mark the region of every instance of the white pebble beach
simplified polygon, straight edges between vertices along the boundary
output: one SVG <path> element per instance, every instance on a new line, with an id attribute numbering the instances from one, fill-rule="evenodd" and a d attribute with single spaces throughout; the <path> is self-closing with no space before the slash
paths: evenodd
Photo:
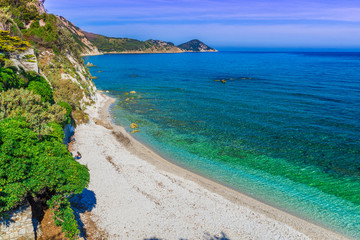
<path id="1" fill-rule="evenodd" d="M 75 134 L 76 141 L 71 145 L 73 153 L 79 152 L 83 155 L 79 162 L 88 166 L 90 173 L 90 182 L 87 189 L 95 194 L 96 204 L 91 211 L 91 218 L 102 231 L 106 232 L 109 239 L 225 239 L 237 240 L 242 239 L 262 239 L 266 240 L 277 239 L 291 240 L 308 239 L 347 239 L 342 236 L 265 204 L 243 194 L 226 187 L 179 167 L 164 159 L 136 140 L 121 127 L 115 125 L 111 122 L 108 108 L 115 100 L 98 92 L 95 105 L 87 109 L 90 119 L 89 123 L 77 126 Z"/>

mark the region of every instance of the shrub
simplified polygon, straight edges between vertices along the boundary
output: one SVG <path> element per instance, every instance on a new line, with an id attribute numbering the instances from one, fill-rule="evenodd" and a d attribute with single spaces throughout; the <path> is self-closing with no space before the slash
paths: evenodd
<path id="1" fill-rule="evenodd" d="M 53 94 L 53 92 L 50 86 L 47 82 L 30 81 L 29 85 L 28 85 L 27 89 L 35 94 L 37 94 L 41 96 L 41 100 L 44 102 L 54 103 Z"/>
<path id="2" fill-rule="evenodd" d="M 70 104 L 66 102 L 58 102 L 57 104 L 65 109 L 66 109 L 66 121 L 62 124 L 65 124 L 63 125 L 71 123 L 71 118 L 72 108 Z"/>
<path id="3" fill-rule="evenodd" d="M 20 52 L 24 51 L 30 47 L 30 43 L 26 41 L 20 40 L 22 39 L 16 36 L 10 36 L 10 32 L 8 31 L 4 31 L 0 30 L 0 52 L 6 53 L 10 52 L 14 52 L 16 51 Z"/>
<path id="4" fill-rule="evenodd" d="M 0 92 L 0 120 L 7 118 L 14 118 L 21 117 L 29 124 L 29 128 L 40 136 L 42 137 L 50 134 L 52 130 L 48 124 L 54 122 L 61 124 L 66 120 L 66 110 L 58 105 L 52 105 L 48 102 L 44 102 L 41 100 L 41 96 L 33 94 L 33 93 L 27 90 L 21 89 L 11 89 L 11 90 Z"/>
<path id="5" fill-rule="evenodd" d="M 25 86 L 25 80 L 16 74 L 12 69 L 8 68 L 4 68 L 0 67 L 0 92 L 3 91 L 5 91 L 12 88 L 20 88 Z"/>

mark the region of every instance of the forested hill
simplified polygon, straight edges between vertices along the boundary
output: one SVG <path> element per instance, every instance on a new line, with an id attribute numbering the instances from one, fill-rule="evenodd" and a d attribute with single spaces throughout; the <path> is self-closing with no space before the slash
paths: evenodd
<path id="1" fill-rule="evenodd" d="M 178 45 L 179 48 L 185 51 L 190 52 L 217 52 L 217 50 L 208 46 L 199 40 L 197 39 L 195 39 L 188 42 Z"/>
<path id="2" fill-rule="evenodd" d="M 134 53 L 177 53 L 183 51 L 177 47 L 173 43 L 157 40 L 152 40 L 142 41 L 134 39 L 126 38 L 118 38 L 108 37 L 92 33 L 84 32 L 85 36 L 102 52 L 107 53 L 125 52 Z"/>
<path id="3" fill-rule="evenodd" d="M 101 35 L 87 32 L 83 31 L 85 35 L 101 52 L 106 53 L 170 53 L 193 52 L 215 52 L 216 50 L 207 46 L 207 45 L 198 40 L 193 40 L 183 44 L 176 46 L 172 43 L 159 40 L 152 40 L 142 41 L 134 39 L 126 38 L 120 38 L 108 37 Z"/>

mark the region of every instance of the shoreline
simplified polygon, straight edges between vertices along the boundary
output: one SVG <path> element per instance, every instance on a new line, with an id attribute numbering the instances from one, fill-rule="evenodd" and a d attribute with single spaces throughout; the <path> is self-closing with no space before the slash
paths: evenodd
<path id="1" fill-rule="evenodd" d="M 139 52 L 135 51 L 117 52 L 103 52 L 91 54 L 83 54 L 80 56 L 85 57 L 93 56 L 106 55 L 124 54 L 172 54 L 189 53 L 215 53 L 220 52 L 217 50 L 215 51 L 201 51 L 197 52 L 195 51 L 191 51 L 173 52 Z"/>
<path id="2" fill-rule="evenodd" d="M 125 129 L 112 123 L 109 108 L 116 100 L 99 92 L 97 94 L 98 100 L 95 108 L 89 110 L 89 115 L 92 123 L 86 127 L 95 128 L 91 124 L 105 129 L 111 133 L 112 138 L 122 145 L 130 154 L 153 166 L 157 172 L 175 175 L 184 182 L 192 182 L 187 185 L 195 184 L 200 187 L 200 191 L 204 194 L 208 192 L 217 196 L 215 198 L 223 198 L 223 200 L 217 200 L 222 204 L 229 202 L 233 204 L 234 211 L 241 210 L 247 213 L 245 217 L 251 219 L 247 221 L 242 220 L 242 224 L 251 224 L 250 232 L 257 227 L 252 218 L 256 216 L 255 220 L 259 218 L 264 219 L 259 225 L 273 224 L 278 231 L 274 236 L 268 236 L 268 239 L 276 239 L 276 237 L 287 239 L 347 239 L 347 238 L 331 231 L 266 204 L 235 190 L 180 167 L 163 158 L 127 133 Z M 239 236 L 232 232 L 229 237 L 237 237 L 233 239 L 263 238 L 269 232 L 257 232 L 251 233 L 255 236 L 247 236 L 250 238 L 241 238 L 247 234 L 248 228 L 246 228 Z M 113 161 L 111 166 L 117 169 L 118 165 Z M 225 210 L 231 211 L 231 207 Z M 234 229 L 230 229 L 227 231 L 234 231 Z M 81 149 L 81 145 L 76 147 Z M 214 200 L 209 197 L 209 201 Z M 234 220 L 238 221 L 240 219 L 236 218 Z M 267 231 L 265 226 L 263 231 Z M 241 213 L 238 217 L 242 216 Z"/>

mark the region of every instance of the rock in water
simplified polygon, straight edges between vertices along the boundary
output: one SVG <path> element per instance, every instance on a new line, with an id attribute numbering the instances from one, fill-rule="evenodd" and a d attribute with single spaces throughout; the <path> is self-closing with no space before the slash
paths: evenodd
<path id="1" fill-rule="evenodd" d="M 138 124 L 134 123 L 131 123 L 130 126 L 131 129 L 134 129 L 139 127 Z"/>

